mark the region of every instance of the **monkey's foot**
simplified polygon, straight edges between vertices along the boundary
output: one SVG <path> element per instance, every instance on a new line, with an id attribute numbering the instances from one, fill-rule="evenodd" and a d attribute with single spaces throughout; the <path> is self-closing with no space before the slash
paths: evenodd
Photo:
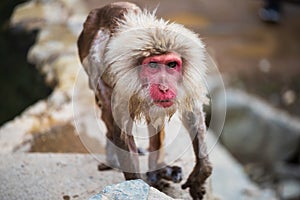
<path id="1" fill-rule="evenodd" d="M 176 166 L 167 166 L 163 168 L 155 171 L 148 172 L 146 173 L 147 177 L 147 182 L 148 180 L 149 184 L 159 189 L 163 183 L 163 188 L 166 187 L 166 182 L 161 180 L 164 180 L 171 181 L 175 183 L 179 183 L 182 179 L 182 170 L 180 167 Z"/>
<path id="2" fill-rule="evenodd" d="M 113 169 L 113 168 L 109 166 L 104 163 L 100 163 L 98 166 L 98 171 L 104 171 Z"/>
<path id="3" fill-rule="evenodd" d="M 169 183 L 168 183 L 164 180 L 161 179 L 161 175 L 157 172 L 159 171 L 153 171 L 151 172 L 147 172 L 146 174 L 147 178 L 147 182 L 150 186 L 154 187 L 159 190 L 162 191 L 167 187 L 169 187 Z"/>
<path id="4" fill-rule="evenodd" d="M 147 154 L 147 150 L 144 149 L 140 147 L 138 147 L 137 150 L 138 150 L 138 154 L 141 156 L 143 156 Z"/>
<path id="5" fill-rule="evenodd" d="M 166 166 L 165 168 L 161 169 L 160 170 L 161 178 L 166 180 L 171 181 L 175 183 L 177 183 L 181 182 L 182 178 L 182 171 L 181 167 L 175 166 Z"/>

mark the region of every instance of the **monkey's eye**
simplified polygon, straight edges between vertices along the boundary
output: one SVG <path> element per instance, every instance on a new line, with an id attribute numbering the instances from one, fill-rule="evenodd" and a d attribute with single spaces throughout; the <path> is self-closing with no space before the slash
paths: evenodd
<path id="1" fill-rule="evenodd" d="M 157 62 L 149 62 L 148 65 L 149 67 L 155 69 L 159 67 Z"/>
<path id="2" fill-rule="evenodd" d="M 176 65 L 178 65 L 176 61 L 171 62 L 167 63 L 167 66 L 170 68 L 174 68 L 178 66 Z"/>

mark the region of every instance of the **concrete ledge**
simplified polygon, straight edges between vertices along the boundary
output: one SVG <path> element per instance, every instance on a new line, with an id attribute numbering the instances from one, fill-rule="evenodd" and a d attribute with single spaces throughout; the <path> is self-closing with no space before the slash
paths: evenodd
<path id="1" fill-rule="evenodd" d="M 87 199 L 101 191 L 105 186 L 122 182 L 124 181 L 123 174 L 115 170 L 105 171 L 98 171 L 97 167 L 100 159 L 100 161 L 105 159 L 102 155 L 93 156 L 89 154 L 52 154 L 30 153 L 23 153 L 19 154 L 0 154 L 0 199 L 16 199 L 20 200 L 49 199 Z M 212 177 L 212 181 L 213 194 L 222 199 L 228 199 L 269 200 L 276 199 L 271 191 L 264 191 L 259 189 L 255 184 L 250 181 L 244 173 L 242 168 L 230 155 L 223 147 L 217 144 L 211 152 L 210 156 L 214 169 Z M 194 164 L 194 159 L 191 147 L 185 153 L 181 158 L 171 164 L 182 166 L 184 174 L 184 182 L 191 170 Z M 164 192 L 174 198 L 191 199 L 187 190 L 181 190 L 181 184 L 175 184 L 171 183 L 171 186 Z M 208 143 L 212 144 L 216 139 L 210 136 Z"/>
<path id="2" fill-rule="evenodd" d="M 83 154 L 9 154 L 9 155 L 0 155 L 0 172 L 1 176 L 0 181 L 0 199 L 6 200 L 11 199 L 25 200 L 56 199 L 87 199 L 102 190 L 105 186 L 124 181 L 122 174 L 115 171 L 98 171 L 97 168 L 98 162 L 91 155 Z"/>

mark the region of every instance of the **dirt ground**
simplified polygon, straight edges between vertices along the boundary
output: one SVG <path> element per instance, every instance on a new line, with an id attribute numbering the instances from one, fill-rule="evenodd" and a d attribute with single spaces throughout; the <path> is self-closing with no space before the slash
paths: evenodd
<path id="1" fill-rule="evenodd" d="M 228 85 L 233 86 L 257 95 L 277 107 L 284 109 L 294 115 L 300 115 L 300 17 L 300 1 L 283 1 L 283 9 L 282 18 L 279 24 L 267 24 L 261 21 L 258 16 L 258 12 L 264 1 L 256 0 L 229 0 L 225 1 L 221 0 L 192 0 L 184 1 L 176 0 L 171 2 L 166 0 L 144 1 L 137 0 L 136 3 L 145 8 L 154 9 L 158 6 L 157 14 L 164 18 L 181 23 L 197 32 L 206 44 L 209 52 L 213 57 L 217 63 L 220 71 L 226 80 Z M 86 3 L 90 9 L 101 6 L 112 1 L 108 1 L 87 0 Z"/>

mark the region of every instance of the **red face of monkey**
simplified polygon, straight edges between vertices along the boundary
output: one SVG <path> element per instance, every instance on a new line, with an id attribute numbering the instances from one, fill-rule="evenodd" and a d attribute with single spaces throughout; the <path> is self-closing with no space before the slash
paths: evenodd
<path id="1" fill-rule="evenodd" d="M 157 55 L 148 57 L 143 60 L 141 70 L 139 75 L 142 81 L 143 86 L 148 86 L 150 96 L 154 103 L 158 106 L 165 108 L 169 107 L 173 105 L 177 95 L 177 83 L 181 80 L 182 74 L 182 61 L 179 55 L 175 53 L 166 53 L 168 54 Z"/>

